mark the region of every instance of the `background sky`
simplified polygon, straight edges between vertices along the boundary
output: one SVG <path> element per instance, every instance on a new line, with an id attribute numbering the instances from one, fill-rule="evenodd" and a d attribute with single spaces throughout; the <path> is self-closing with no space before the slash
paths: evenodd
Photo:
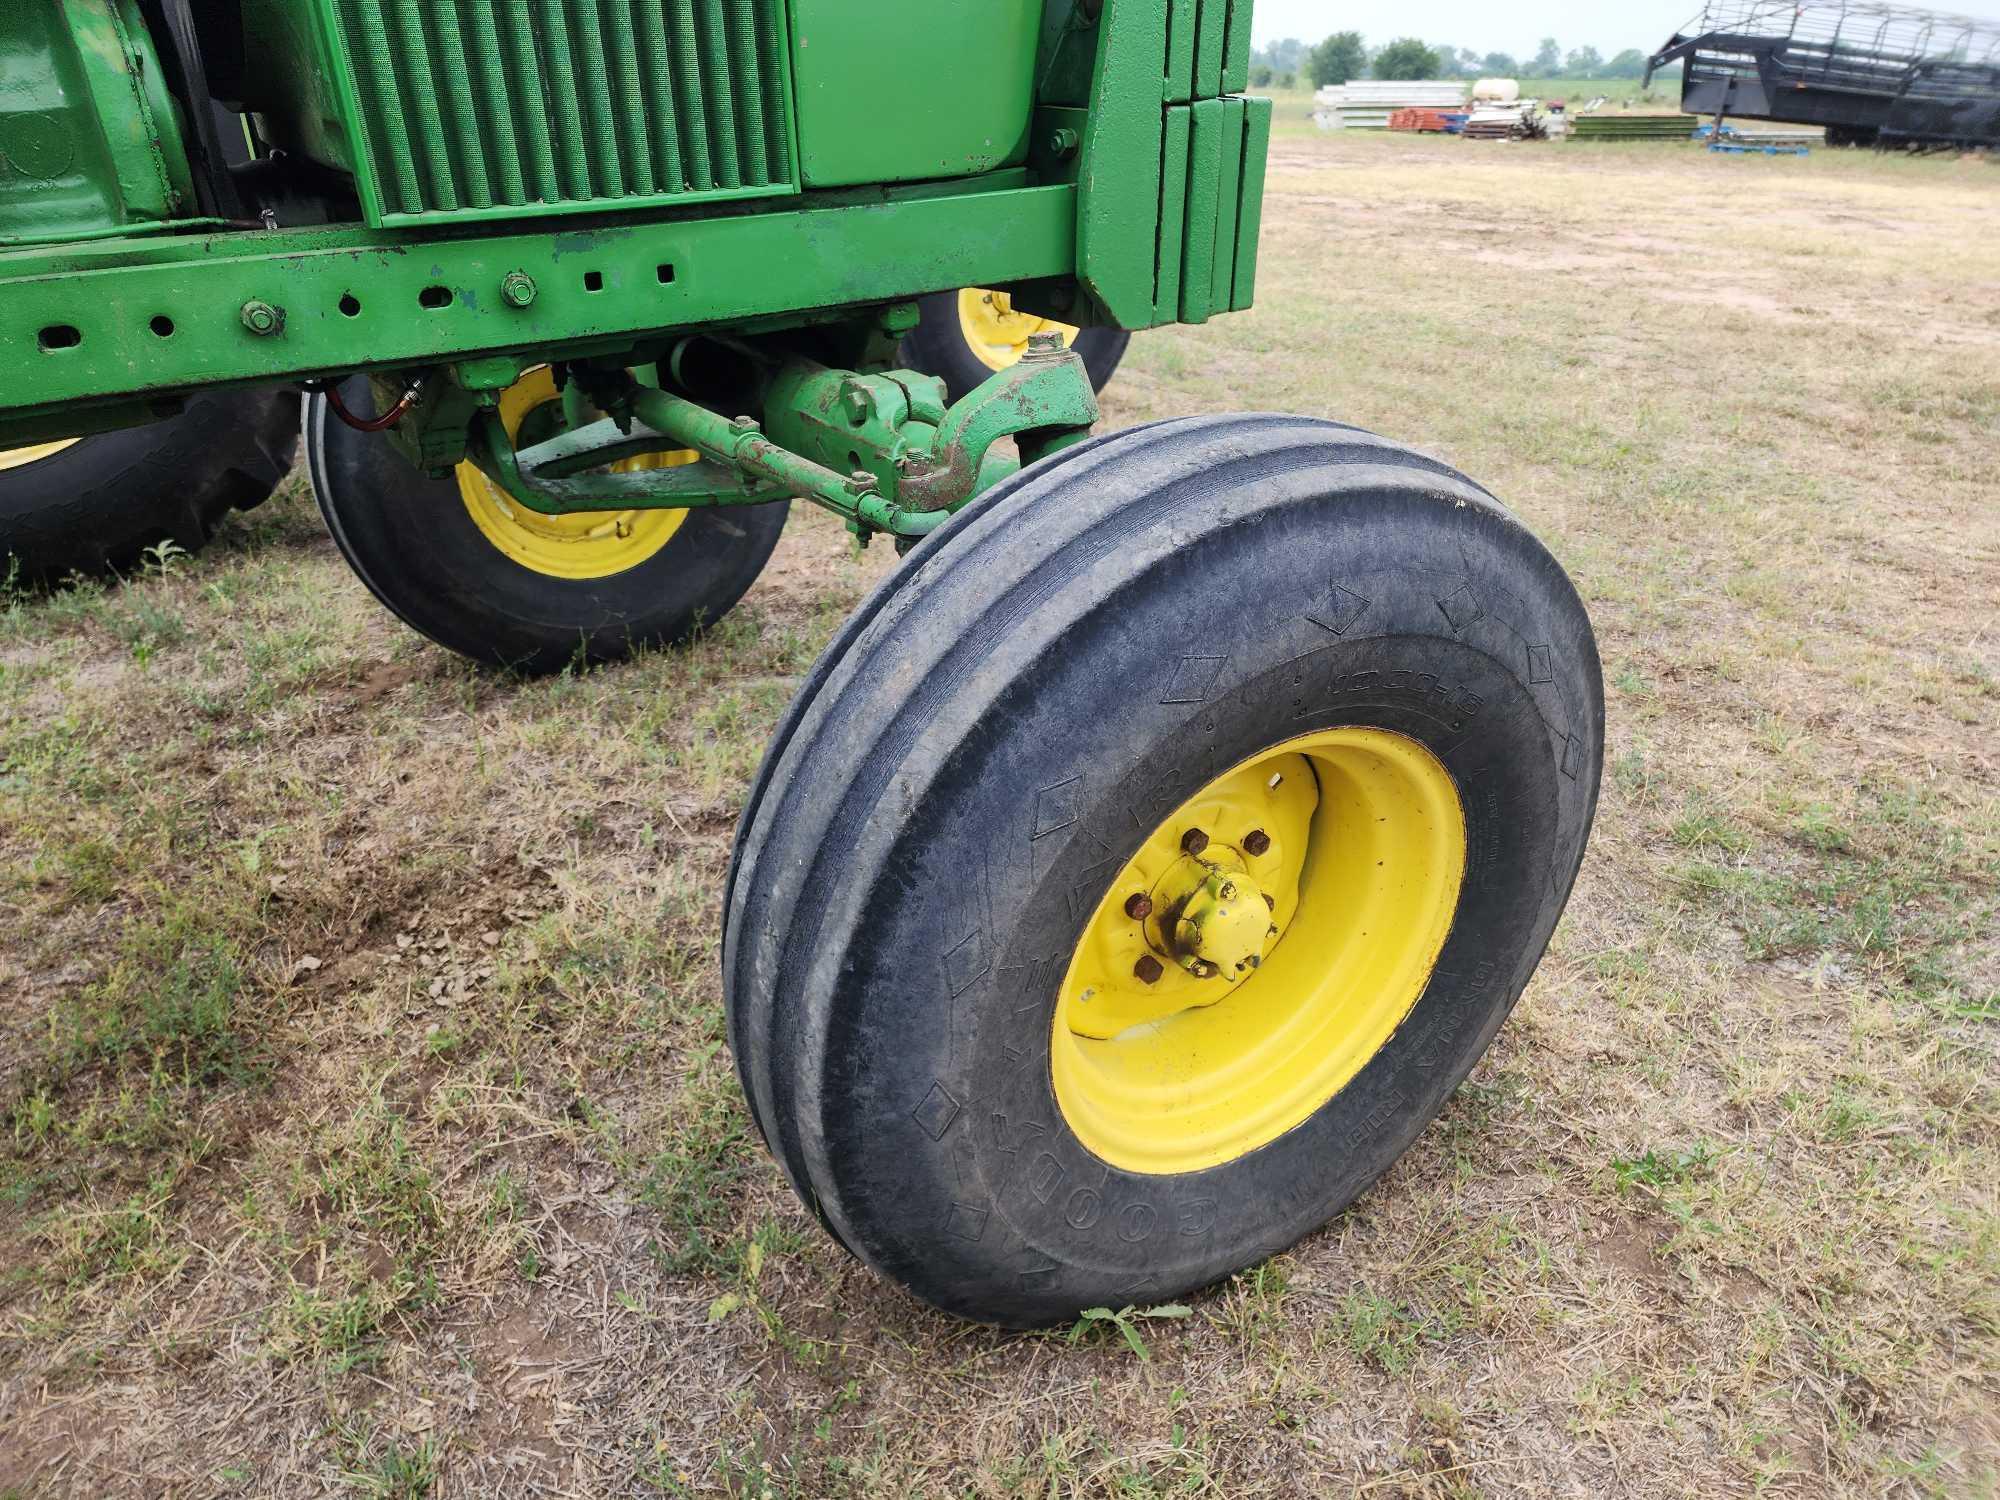
<path id="1" fill-rule="evenodd" d="M 1533 55 L 1542 37 L 1553 35 L 1566 50 L 1588 43 L 1608 57 L 1629 47 L 1651 52 L 1702 9 L 1699 0 L 1483 0 L 1256 0 L 1255 41 L 1260 45 L 1291 35 L 1312 43 L 1337 30 L 1359 29 L 1373 46 L 1403 35 L 1472 49 Z M 2000 0 L 1956 0 L 1934 8 L 1987 19 L 2000 19 Z"/>

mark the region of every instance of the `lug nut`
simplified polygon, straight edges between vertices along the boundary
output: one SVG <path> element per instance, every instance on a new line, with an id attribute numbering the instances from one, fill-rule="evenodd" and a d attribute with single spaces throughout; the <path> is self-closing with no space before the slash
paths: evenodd
<path id="1" fill-rule="evenodd" d="M 1156 984 L 1163 977 L 1164 967 L 1158 959 L 1149 954 L 1141 957 L 1134 966 L 1134 976 L 1146 985 Z"/>
<path id="2" fill-rule="evenodd" d="M 1189 856 L 1198 857 L 1207 849 L 1210 841 L 1208 835 L 1198 827 L 1186 831 L 1181 842 L 1181 850 Z"/>
<path id="3" fill-rule="evenodd" d="M 1270 836 L 1262 829 L 1252 831 L 1245 836 L 1242 842 L 1243 851 L 1253 857 L 1261 857 L 1269 851 L 1271 844 Z"/>
<path id="4" fill-rule="evenodd" d="M 1136 921 L 1143 921 L 1151 915 L 1154 909 L 1153 901 L 1144 893 L 1136 893 L 1127 900 L 1124 908 L 1128 917 Z"/>

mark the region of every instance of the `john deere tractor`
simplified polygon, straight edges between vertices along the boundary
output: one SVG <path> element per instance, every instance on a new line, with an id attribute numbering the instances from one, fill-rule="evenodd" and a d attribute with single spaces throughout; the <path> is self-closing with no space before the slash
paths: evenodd
<path id="1" fill-rule="evenodd" d="M 1174 1295 L 1242 1269 L 1324 1224 L 1406 1151 L 1488 1045 L 1536 966 L 1575 879 L 1596 804 L 1604 727 L 1599 663 L 1585 609 L 1551 555 L 1486 491 L 1432 459 L 1338 422 L 1275 414 L 1200 416 L 1101 434 L 1090 369 L 1056 324 L 1106 336 L 1246 309 L 1254 298 L 1270 102 L 1247 96 L 1250 0 L 36 0 L 0 14 L 0 449 L 157 420 L 216 390 L 303 387 L 311 480 L 339 546 L 383 604 L 442 644 L 496 666 L 538 671 L 692 638 L 746 592 L 798 500 L 908 554 L 829 646 L 780 724 L 746 801 L 723 902 L 723 984 L 731 1042 L 751 1114 L 806 1205 L 854 1255 L 946 1310 L 1015 1326 Z M 1016 357 L 954 382 L 898 364 L 928 298 L 969 286 L 1027 327 Z M 231 167 L 215 138 L 213 100 L 250 121 L 254 159 Z"/>

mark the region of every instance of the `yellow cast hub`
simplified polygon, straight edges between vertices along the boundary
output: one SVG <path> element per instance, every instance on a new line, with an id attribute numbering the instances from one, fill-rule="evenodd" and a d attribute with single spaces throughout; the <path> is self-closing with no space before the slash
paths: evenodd
<path id="1" fill-rule="evenodd" d="M 1037 332 L 1061 333 L 1065 349 L 1075 342 L 1078 328 L 1013 309 L 1008 292 L 971 288 L 959 292 L 959 310 L 962 333 L 973 352 L 983 363 L 997 372 L 1012 368 L 1027 353 L 1029 337 Z"/>
<path id="2" fill-rule="evenodd" d="M 1083 932 L 1058 995 L 1051 1050 L 1052 1082 L 1064 1119 L 1084 1145 L 1113 1166 L 1148 1175 L 1195 1172 L 1242 1157 L 1304 1123 L 1353 1079 L 1402 1025 L 1426 987 L 1455 917 L 1467 853 L 1463 808 L 1449 771 L 1419 742 L 1393 732 L 1357 727 L 1324 731 L 1280 744 L 1212 781 L 1157 828 L 1112 883 Z"/>
<path id="3" fill-rule="evenodd" d="M 79 439 L 68 439 L 11 450 L 0 451 L 0 472 L 27 466 L 53 456 L 73 446 Z"/>
<path id="4" fill-rule="evenodd" d="M 460 494 L 473 521 L 492 544 L 513 561 L 542 575 L 574 581 L 603 578 L 621 573 L 650 560 L 668 544 L 686 519 L 685 510 L 641 510 L 545 515 L 519 505 L 469 460 L 456 470 Z M 551 371 L 545 367 L 530 372 L 503 394 L 498 411 L 511 439 L 516 437 L 531 414 L 560 400 Z M 699 455 L 686 451 L 635 456 L 609 466 L 611 472 L 631 472 L 695 463 Z"/>

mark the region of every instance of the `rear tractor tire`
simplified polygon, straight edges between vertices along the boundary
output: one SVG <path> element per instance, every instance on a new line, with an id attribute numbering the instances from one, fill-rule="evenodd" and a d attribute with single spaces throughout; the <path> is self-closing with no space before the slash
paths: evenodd
<path id="1" fill-rule="evenodd" d="M 1179 420 L 1110 437 L 1000 485 L 927 541 L 828 650 L 770 754 L 740 828 L 726 902 L 724 980 L 732 1043 L 755 1119 L 800 1195 L 853 1254 L 940 1308 L 991 1324 L 1045 1326 L 1092 1306 L 1159 1302 L 1223 1278 L 1290 1245 L 1338 1213 L 1408 1149 L 1488 1046 L 1537 965 L 1573 886 L 1594 812 L 1604 743 L 1601 670 L 1587 614 L 1559 565 L 1496 500 L 1444 466 L 1352 428 L 1284 416 Z"/>
<path id="2" fill-rule="evenodd" d="M 784 503 L 708 510 L 659 510 L 544 516 L 517 505 L 469 461 L 447 479 L 433 480 L 411 466 L 384 437 L 354 430 L 339 420 L 323 395 L 307 403 L 305 429 L 308 467 L 321 511 L 341 551 L 373 595 L 408 625 L 449 649 L 488 665 L 529 674 L 551 674 L 574 664 L 620 661 L 640 648 L 678 644 L 722 619 L 751 587 L 779 541 L 789 510 Z M 514 433 L 560 404 L 552 376 L 546 368 L 531 372 L 502 396 L 501 415 Z M 368 380 L 356 377 L 340 388 L 349 411 L 373 415 L 374 400 Z M 632 459 L 615 467 L 629 469 L 688 461 L 677 454 Z"/>
<path id="3" fill-rule="evenodd" d="M 140 563 L 147 550 L 169 541 L 189 555 L 202 550 L 230 509 L 248 510 L 268 499 L 291 470 L 300 434 L 298 397 L 280 390 L 197 394 L 176 415 L 148 425 L 0 452 L 0 579 L 12 573 L 24 584 L 51 585 L 73 574 L 90 576 L 122 572 Z"/>
<path id="4" fill-rule="evenodd" d="M 908 366 L 944 379 L 952 399 L 960 399 L 996 374 L 1012 367 L 1027 351 L 1029 337 L 1037 332 L 1058 332 L 1083 360 L 1095 389 L 1101 392 L 1117 371 L 1132 336 L 1119 328 L 1078 328 L 1015 310 L 1006 292 L 972 288 L 920 298 L 922 321 L 904 340 L 902 354 Z"/>

